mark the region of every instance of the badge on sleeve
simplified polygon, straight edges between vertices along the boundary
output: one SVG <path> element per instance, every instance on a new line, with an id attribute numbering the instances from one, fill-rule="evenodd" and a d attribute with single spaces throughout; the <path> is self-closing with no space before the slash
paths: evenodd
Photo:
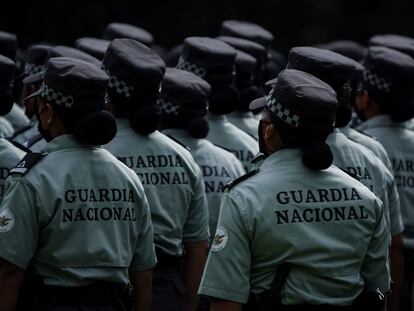
<path id="1" fill-rule="evenodd" d="M 217 227 L 215 235 L 213 240 L 212 243 L 211 251 L 214 252 L 218 252 L 222 250 L 227 246 L 229 237 L 228 238 L 228 234 L 224 227 L 218 226 L 220 227 Z"/>
<path id="2" fill-rule="evenodd" d="M 0 212 L 0 233 L 4 233 L 8 232 L 13 228 L 15 221 L 15 219 L 13 214 L 9 209 L 5 209 Z"/>

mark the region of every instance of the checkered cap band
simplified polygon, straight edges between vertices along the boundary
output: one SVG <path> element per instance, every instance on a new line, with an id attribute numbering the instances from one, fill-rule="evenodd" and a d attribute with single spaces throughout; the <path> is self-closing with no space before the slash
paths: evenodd
<path id="1" fill-rule="evenodd" d="M 30 63 L 26 63 L 24 69 L 24 74 L 26 75 L 30 75 L 38 73 L 42 71 L 44 66 L 42 65 L 37 65 Z"/>
<path id="2" fill-rule="evenodd" d="M 376 88 L 381 91 L 388 93 L 390 92 L 390 88 L 392 84 L 388 82 L 384 79 L 375 74 L 368 70 L 365 70 L 363 73 L 363 80 L 372 86 Z"/>
<path id="3" fill-rule="evenodd" d="M 266 104 L 268 107 L 279 119 L 293 127 L 298 128 L 300 124 L 300 117 L 281 105 L 273 96 L 273 91 L 272 89 L 266 97 Z"/>
<path id="4" fill-rule="evenodd" d="M 65 95 L 52 89 L 44 83 L 42 83 L 40 90 L 40 97 L 41 97 L 46 100 L 46 101 L 55 103 L 55 104 L 69 108 L 74 104 L 74 100 L 73 96 L 69 95 Z"/>
<path id="5" fill-rule="evenodd" d="M 207 72 L 208 71 L 204 68 L 191 63 L 187 61 L 181 56 L 180 57 L 178 63 L 176 67 L 178 69 L 184 70 L 195 74 L 196 75 L 202 78 L 203 78 L 206 76 Z"/>
<path id="6" fill-rule="evenodd" d="M 163 100 L 164 99 L 158 99 L 158 110 L 159 114 L 164 115 L 170 115 L 177 116 L 179 113 L 180 106 Z"/>
<path id="7" fill-rule="evenodd" d="M 113 90 L 119 94 L 124 96 L 128 99 L 131 95 L 134 89 L 135 88 L 131 86 L 127 86 L 129 85 L 123 81 L 119 79 L 114 75 L 110 75 L 112 74 L 108 70 L 103 67 L 101 68 L 106 72 L 109 77 L 108 87 Z"/>

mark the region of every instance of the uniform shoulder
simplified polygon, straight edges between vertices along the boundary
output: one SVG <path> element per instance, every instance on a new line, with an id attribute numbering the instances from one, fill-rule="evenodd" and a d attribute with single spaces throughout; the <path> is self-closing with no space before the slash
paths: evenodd
<path id="1" fill-rule="evenodd" d="M 257 174 L 260 171 L 257 169 L 255 169 L 241 176 L 226 184 L 226 185 L 223 189 L 223 191 L 227 190 L 229 191 L 237 185 L 251 177 Z"/>
<path id="2" fill-rule="evenodd" d="M 170 139 L 178 144 L 184 148 L 188 151 L 191 151 L 191 148 L 186 145 L 178 139 L 174 137 L 171 135 L 163 133 L 166 136 Z"/>
<path id="3" fill-rule="evenodd" d="M 352 133 L 359 136 L 364 137 L 371 140 L 371 139 L 377 142 L 378 142 L 377 138 L 374 136 L 355 128 L 351 128 L 353 129 L 350 129 Z"/>
<path id="4" fill-rule="evenodd" d="M 46 156 L 46 154 L 36 153 L 27 153 L 15 167 L 10 170 L 10 174 L 17 174 L 24 175 L 32 169 L 42 158 Z"/>

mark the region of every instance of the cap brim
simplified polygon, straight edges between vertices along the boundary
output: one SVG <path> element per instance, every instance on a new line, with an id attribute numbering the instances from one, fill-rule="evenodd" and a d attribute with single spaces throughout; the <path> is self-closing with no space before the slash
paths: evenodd
<path id="1" fill-rule="evenodd" d="M 278 79 L 279 78 L 275 78 L 273 79 L 272 79 L 266 82 L 265 85 L 267 86 L 276 84 L 276 83 Z"/>
<path id="2" fill-rule="evenodd" d="M 262 108 L 266 105 L 266 97 L 263 97 L 256 99 L 251 102 L 249 106 L 250 111 L 251 110 L 254 110 Z"/>
<path id="3" fill-rule="evenodd" d="M 41 89 L 38 90 L 30 95 L 24 98 L 23 101 L 24 102 L 34 97 L 36 97 L 40 95 L 41 91 Z"/>
<path id="4" fill-rule="evenodd" d="M 40 71 L 39 73 L 33 74 L 28 76 L 23 79 L 23 84 L 30 84 L 38 82 L 43 80 L 43 75 Z"/>

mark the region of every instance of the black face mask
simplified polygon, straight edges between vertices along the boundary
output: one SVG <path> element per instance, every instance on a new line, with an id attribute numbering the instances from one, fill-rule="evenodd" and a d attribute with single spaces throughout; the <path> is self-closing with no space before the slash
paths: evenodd
<path id="1" fill-rule="evenodd" d="M 52 137 L 49 131 L 49 130 L 44 129 L 41 124 L 40 116 L 46 108 L 39 113 L 38 111 L 38 107 L 36 105 L 35 110 L 35 112 L 36 118 L 38 122 L 38 124 L 37 128 L 42 137 L 44 138 L 46 142 L 50 142 L 52 139 Z"/>
<path id="2" fill-rule="evenodd" d="M 264 138 L 262 132 L 263 124 L 265 124 L 268 122 L 264 122 L 261 120 L 260 119 L 258 128 L 259 146 L 259 151 L 265 155 L 266 156 L 268 156 L 268 154 L 265 149 L 265 145 Z"/>

